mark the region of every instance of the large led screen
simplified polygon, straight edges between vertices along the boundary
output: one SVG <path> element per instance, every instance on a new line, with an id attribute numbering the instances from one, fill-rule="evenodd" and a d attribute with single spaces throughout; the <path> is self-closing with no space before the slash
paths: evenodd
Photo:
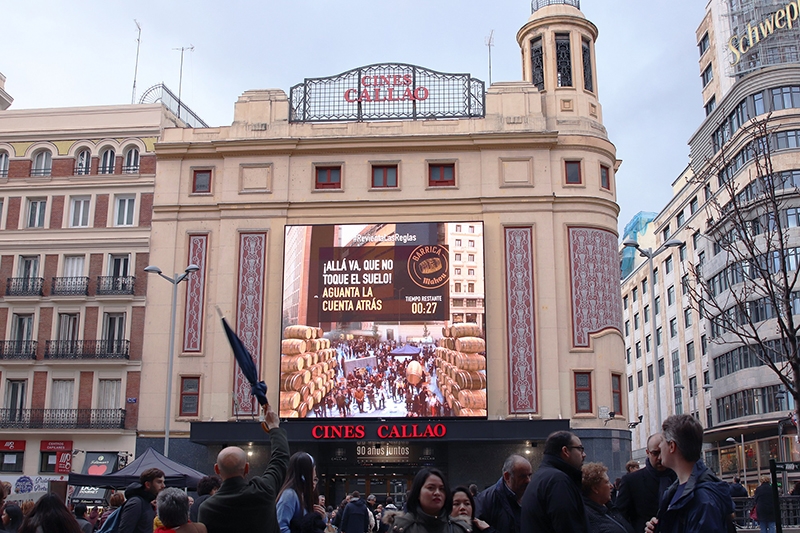
<path id="1" fill-rule="evenodd" d="M 285 234 L 280 381 L 280 415 L 284 418 L 335 418 L 486 417 L 486 378 L 483 226 L 481 222 L 442 222 L 287 226 Z"/>

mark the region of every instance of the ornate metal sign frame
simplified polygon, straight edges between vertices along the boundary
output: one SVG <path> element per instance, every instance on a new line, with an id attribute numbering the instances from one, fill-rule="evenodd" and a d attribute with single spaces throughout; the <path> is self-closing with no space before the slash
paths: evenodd
<path id="1" fill-rule="evenodd" d="M 326 78 L 308 78 L 290 89 L 290 122 L 329 122 L 352 121 L 420 120 L 455 118 L 483 118 L 485 114 L 485 83 L 467 74 L 444 73 L 409 64 L 399 63 L 380 63 L 361 67 Z"/>

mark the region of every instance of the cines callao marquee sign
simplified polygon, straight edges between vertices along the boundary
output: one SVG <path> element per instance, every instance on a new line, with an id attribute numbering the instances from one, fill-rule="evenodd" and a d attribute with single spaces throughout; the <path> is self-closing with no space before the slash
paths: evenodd
<path id="1" fill-rule="evenodd" d="M 732 54 L 731 66 L 737 65 L 745 54 L 759 42 L 770 37 L 777 31 L 797 31 L 800 21 L 800 0 L 791 0 L 784 7 L 768 15 L 762 21 L 752 21 L 747 23 L 746 32 L 742 34 L 732 36 L 728 42 L 728 48 Z"/>

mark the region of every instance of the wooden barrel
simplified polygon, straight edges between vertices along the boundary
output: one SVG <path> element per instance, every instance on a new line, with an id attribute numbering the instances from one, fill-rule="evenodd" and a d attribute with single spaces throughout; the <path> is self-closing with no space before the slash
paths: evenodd
<path id="1" fill-rule="evenodd" d="M 280 387 L 281 391 L 300 391 L 305 383 L 304 376 L 304 372 L 294 372 L 296 373 L 282 374 L 280 380 Z"/>
<path id="2" fill-rule="evenodd" d="M 486 390 L 461 390 L 458 394 L 458 400 L 463 407 L 469 409 L 486 409 Z"/>
<path id="3" fill-rule="evenodd" d="M 461 370 L 456 370 L 456 371 L 453 377 L 461 389 L 486 389 L 486 377 L 484 373 L 478 372 L 473 372 Z"/>
<path id="4" fill-rule="evenodd" d="M 314 391 L 313 396 L 312 394 L 315 404 L 315 405 L 319 405 L 321 402 L 324 394 L 324 390 L 318 389 Z"/>
<path id="5" fill-rule="evenodd" d="M 455 324 L 450 327 L 450 331 L 451 335 L 447 335 L 457 338 L 466 337 L 481 337 L 481 329 L 479 325 L 475 323 L 458 323 L 460 324 Z"/>
<path id="6" fill-rule="evenodd" d="M 305 360 L 303 355 L 286 355 L 281 357 L 281 372 L 293 372 L 302 370 L 305 366 Z"/>
<path id="7" fill-rule="evenodd" d="M 308 395 L 310 396 L 306 398 L 304 403 L 307 407 L 308 411 L 312 411 L 312 410 L 315 404 L 316 406 L 313 395 Z"/>
<path id="8" fill-rule="evenodd" d="M 424 376 L 424 371 L 421 365 L 418 361 L 411 361 L 408 365 L 406 369 L 406 377 L 407 381 L 413 385 L 419 384 L 422 380 Z"/>
<path id="9" fill-rule="evenodd" d="M 442 359 L 446 356 L 447 349 L 441 346 L 435 348 L 434 353 L 435 357 Z"/>
<path id="10" fill-rule="evenodd" d="M 324 377 L 321 375 L 314 378 L 313 381 L 315 383 L 316 389 L 321 390 L 324 386 L 326 381 L 326 377 Z"/>
<path id="11" fill-rule="evenodd" d="M 455 395 L 454 395 L 450 397 L 448 402 L 450 405 L 454 415 L 459 416 L 462 409 L 461 403 L 460 403 L 458 399 L 456 399 Z"/>
<path id="12" fill-rule="evenodd" d="M 306 346 L 306 341 L 304 340 L 292 338 L 288 338 L 281 341 L 281 353 L 285 355 L 293 355 L 302 354 L 307 351 Z"/>
<path id="13" fill-rule="evenodd" d="M 455 350 L 464 353 L 474 353 L 485 352 L 485 340 L 478 337 L 463 337 L 455 339 Z"/>
<path id="14" fill-rule="evenodd" d="M 454 356 L 454 363 L 457 368 L 461 370 L 476 371 L 486 369 L 486 361 L 485 357 L 479 354 L 465 354 L 456 352 Z"/>
<path id="15" fill-rule="evenodd" d="M 488 412 L 484 409 L 461 408 L 458 416 L 465 417 L 486 417 Z"/>
<path id="16" fill-rule="evenodd" d="M 322 337 L 323 339 L 324 331 L 320 327 L 316 328 L 316 337 L 321 339 Z"/>
<path id="17" fill-rule="evenodd" d="M 451 335 L 451 330 L 450 326 L 445 326 L 443 327 L 442 328 L 442 337 L 450 337 Z"/>
<path id="18" fill-rule="evenodd" d="M 288 410 L 292 410 L 296 409 L 302 399 L 299 393 L 294 391 L 288 392 L 281 391 L 280 394 L 280 411 Z"/>
<path id="19" fill-rule="evenodd" d="M 307 416 L 309 409 L 308 404 L 305 402 L 301 402 L 298 407 L 297 411 L 300 418 L 304 418 Z"/>
<path id="20" fill-rule="evenodd" d="M 299 413 L 295 410 L 280 410 L 279 417 L 282 418 L 297 418 L 299 417 Z"/>
<path id="21" fill-rule="evenodd" d="M 287 326 L 284 331 L 284 338 L 289 339 L 299 339 L 306 340 L 314 338 L 315 328 L 303 325 L 295 325 L 293 326 Z"/>

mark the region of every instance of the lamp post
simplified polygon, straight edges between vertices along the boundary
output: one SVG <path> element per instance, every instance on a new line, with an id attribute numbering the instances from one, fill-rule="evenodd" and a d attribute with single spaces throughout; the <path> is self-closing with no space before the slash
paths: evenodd
<path id="1" fill-rule="evenodd" d="M 744 436 L 745 435 L 741 434 L 741 439 L 742 471 L 745 484 L 746 488 L 748 484 L 747 480 L 746 467 L 746 461 L 744 445 Z M 725 442 L 731 443 L 735 445 L 739 443 L 732 437 L 728 437 Z"/>
<path id="2" fill-rule="evenodd" d="M 169 340 L 168 362 L 165 417 L 164 455 L 168 458 L 169 450 L 170 420 L 171 414 L 172 376 L 173 371 L 175 327 L 176 323 L 177 291 L 179 283 L 187 279 L 190 273 L 198 271 L 200 268 L 194 264 L 189 264 L 181 275 L 176 272 L 172 278 L 163 274 L 161 269 L 156 266 L 148 266 L 143 270 L 146 272 L 156 274 L 169 282 L 173 285 L 171 305 L 171 316 Z"/>
<path id="3" fill-rule="evenodd" d="M 654 276 L 653 258 L 669 248 L 682 246 L 684 243 L 677 239 L 670 239 L 664 243 L 654 251 L 650 248 L 641 248 L 636 239 L 628 238 L 623 241 L 623 246 L 634 248 L 638 251 L 641 256 L 647 258 L 649 271 L 650 289 L 650 305 L 652 316 L 650 323 L 651 334 L 654 344 L 653 346 L 655 379 L 655 393 L 657 409 L 657 430 L 661 429 L 662 417 L 659 367 L 658 362 L 658 340 L 656 336 L 656 313 L 655 296 L 656 286 Z M 665 355 L 665 368 L 666 366 L 666 353 Z"/>

